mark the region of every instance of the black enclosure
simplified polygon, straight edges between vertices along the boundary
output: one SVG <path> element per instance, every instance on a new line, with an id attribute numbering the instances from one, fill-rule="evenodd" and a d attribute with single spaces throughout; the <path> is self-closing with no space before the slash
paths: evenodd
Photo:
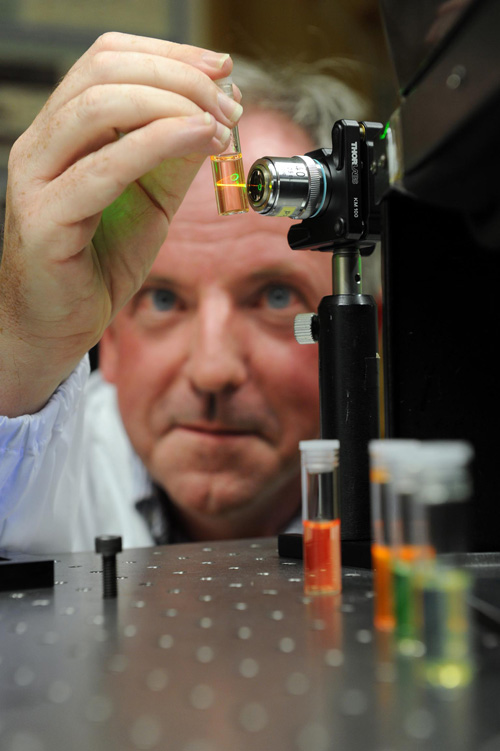
<path id="1" fill-rule="evenodd" d="M 453 18 L 442 17 L 443 2 L 424 3 L 427 26 L 411 23 L 412 3 L 385 1 L 381 5 L 402 96 L 400 111 L 402 127 L 405 196 L 392 191 L 385 201 L 383 236 L 385 418 L 386 434 L 391 437 L 415 437 L 423 439 L 459 438 L 471 440 L 476 452 L 474 472 L 475 490 L 470 544 L 474 550 L 500 550 L 500 484 L 497 455 L 500 408 L 498 351 L 500 324 L 500 162 L 498 141 L 500 130 L 500 4 L 492 0 L 463 3 Z M 441 20 L 442 37 L 436 34 L 437 20 Z"/>

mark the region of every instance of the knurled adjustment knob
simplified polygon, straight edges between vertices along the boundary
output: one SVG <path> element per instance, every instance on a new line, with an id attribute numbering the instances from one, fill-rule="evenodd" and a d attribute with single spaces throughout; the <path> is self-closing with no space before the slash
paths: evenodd
<path id="1" fill-rule="evenodd" d="M 318 341 L 318 336 L 319 320 L 317 314 L 311 313 L 303 313 L 296 316 L 294 320 L 294 333 L 296 341 L 300 344 L 311 344 Z"/>

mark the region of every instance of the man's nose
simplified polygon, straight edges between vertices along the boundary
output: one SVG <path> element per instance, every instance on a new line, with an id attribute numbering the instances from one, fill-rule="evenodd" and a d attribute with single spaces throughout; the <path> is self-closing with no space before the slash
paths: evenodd
<path id="1" fill-rule="evenodd" d="M 187 364 L 187 374 L 193 386 L 197 391 L 207 393 L 219 393 L 237 388 L 243 384 L 247 376 L 247 370 L 244 353 L 245 347 L 241 330 L 238 326 L 238 317 L 229 301 L 222 299 L 215 299 L 199 307 L 194 317 L 189 357 Z"/>

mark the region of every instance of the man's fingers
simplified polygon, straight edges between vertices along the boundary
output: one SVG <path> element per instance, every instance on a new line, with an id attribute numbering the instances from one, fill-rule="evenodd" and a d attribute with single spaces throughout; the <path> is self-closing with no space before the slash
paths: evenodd
<path id="1" fill-rule="evenodd" d="M 93 86 L 68 103 L 63 109 L 49 131 L 41 133 L 33 145 L 32 152 L 35 157 L 27 166 L 35 177 L 47 183 L 66 170 L 75 162 L 94 151 L 97 151 L 107 144 L 117 140 L 119 133 L 124 134 L 157 120 L 171 117 L 176 118 L 183 116 L 202 115 L 199 107 L 191 101 L 177 94 L 155 89 L 145 86 L 122 84 L 114 85 Z"/>
<path id="2" fill-rule="evenodd" d="M 80 73 L 71 75 L 53 96 L 24 138 L 32 155 L 29 166 L 32 176 L 42 180 L 47 180 L 67 168 L 72 161 L 116 138 L 117 132 L 127 132 L 156 118 L 196 114 L 200 111 L 211 113 L 218 121 L 227 127 L 232 127 L 241 113 L 241 107 L 220 91 L 216 85 L 202 72 L 183 62 L 138 53 L 106 52 L 97 53 L 91 60 L 93 65 L 84 67 Z"/>
<path id="3" fill-rule="evenodd" d="M 164 160 L 196 153 L 205 154 L 222 146 L 217 137 L 221 127 L 209 113 L 194 116 L 156 120 L 127 134 L 122 138 L 84 157 L 44 187 L 44 198 L 54 224 L 68 226 L 98 214 L 120 195 L 128 185 L 159 165 Z M 201 155 L 193 167 L 194 173 L 203 159 Z M 176 194 L 176 185 L 170 185 L 172 195 Z M 169 207 L 163 208 L 168 214 Z"/>
<path id="4" fill-rule="evenodd" d="M 46 111 L 50 114 L 93 85 L 115 83 L 140 84 L 178 93 L 193 100 L 203 109 L 208 111 L 217 106 L 218 89 L 211 82 L 203 71 L 181 60 L 172 60 L 161 56 L 135 52 L 111 51 L 106 50 L 98 53 L 89 60 L 87 65 L 68 75 L 61 85 L 57 95 L 52 96 Z M 238 91 L 234 89 L 238 99 Z"/>
<path id="5" fill-rule="evenodd" d="M 87 54 L 91 55 L 103 50 L 115 50 L 146 53 L 172 59 L 179 60 L 199 68 L 213 78 L 229 75 L 232 68 L 232 63 L 229 55 L 186 44 L 181 44 L 165 40 L 132 35 L 118 32 L 108 32 L 99 37 L 89 50 Z"/>
<path id="6" fill-rule="evenodd" d="M 190 46 L 159 40 L 112 32 L 103 35 L 92 46 L 75 64 L 52 95 L 46 106 L 46 114 L 51 117 L 54 112 L 91 85 L 98 83 L 124 82 L 139 83 L 175 90 L 176 83 L 172 80 L 177 78 L 181 85 L 197 85 L 198 91 L 205 95 L 211 88 L 207 86 L 206 75 L 213 80 L 228 75 L 232 68 L 232 62 L 229 56 Z M 211 111 L 203 100 L 198 103 L 204 110 Z"/>

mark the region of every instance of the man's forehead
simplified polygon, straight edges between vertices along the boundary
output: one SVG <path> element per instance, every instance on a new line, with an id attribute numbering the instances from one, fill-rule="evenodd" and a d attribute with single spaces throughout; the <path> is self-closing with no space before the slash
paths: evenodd
<path id="1" fill-rule="evenodd" d="M 287 282 L 304 290 L 321 290 L 322 295 L 329 294 L 331 267 L 330 254 L 292 251 L 288 245 L 285 227 L 277 220 L 269 219 L 267 226 L 276 225 L 283 227 L 281 234 L 269 231 L 261 232 L 250 231 L 239 238 L 234 233 L 217 241 L 210 237 L 210 228 L 198 222 L 192 222 L 190 236 L 184 238 L 184 242 L 176 242 L 173 233 L 161 249 L 148 278 L 148 282 L 159 283 L 163 281 L 180 288 L 191 289 L 209 288 L 213 285 L 234 290 L 268 282 Z"/>

